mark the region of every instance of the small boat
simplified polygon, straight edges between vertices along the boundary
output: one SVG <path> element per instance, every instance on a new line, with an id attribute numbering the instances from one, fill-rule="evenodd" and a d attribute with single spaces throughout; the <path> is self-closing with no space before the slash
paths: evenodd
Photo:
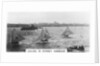
<path id="1" fill-rule="evenodd" d="M 34 30 L 38 29 L 38 27 L 33 25 L 29 25 L 31 26 L 23 27 L 22 26 L 21 30 Z"/>
<path id="2" fill-rule="evenodd" d="M 63 38 L 71 38 L 70 35 L 74 33 L 68 28 L 70 27 L 67 27 L 63 33 L 63 35 L 62 33 Z"/>
<path id="3" fill-rule="evenodd" d="M 38 38 L 39 42 L 36 44 L 40 44 L 44 46 L 45 45 L 49 43 L 48 40 L 51 38 L 49 33 L 47 29 L 46 28 L 42 28 L 42 30 L 40 36 Z"/>

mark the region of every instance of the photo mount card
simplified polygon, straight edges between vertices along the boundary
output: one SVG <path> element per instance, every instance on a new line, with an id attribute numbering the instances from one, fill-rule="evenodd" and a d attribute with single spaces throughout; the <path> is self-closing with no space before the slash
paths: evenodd
<path id="1" fill-rule="evenodd" d="M 96 53 L 96 49 L 97 43 L 96 38 L 96 0 L 91 0 L 89 1 L 42 1 L 22 2 L 11 2 L 5 1 L 3 2 L 2 19 L 2 35 L 1 52 L 1 62 L 14 62 L 41 63 L 96 63 L 97 61 Z"/>

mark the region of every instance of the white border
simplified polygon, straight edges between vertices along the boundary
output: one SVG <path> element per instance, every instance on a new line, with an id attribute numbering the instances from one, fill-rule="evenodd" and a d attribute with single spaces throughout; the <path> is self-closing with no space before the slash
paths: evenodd
<path id="1" fill-rule="evenodd" d="M 95 24 L 96 21 L 95 16 L 96 18 L 95 13 L 96 13 L 95 8 L 95 1 L 80 1 L 82 2 L 74 1 L 63 2 L 61 1 L 57 2 L 55 1 L 51 2 L 52 1 L 48 2 L 4 2 L 3 5 L 3 15 L 2 30 L 2 41 L 1 56 L 1 62 L 31 62 L 38 63 L 36 62 L 49 63 L 94 63 L 95 61 L 95 37 L 96 33 L 95 29 L 96 25 L 95 26 L 96 22 Z M 5 41 L 6 37 L 6 29 L 7 17 L 7 13 L 10 12 L 45 12 L 47 11 L 52 12 L 50 11 L 64 12 L 68 12 L 73 11 L 71 12 L 75 11 L 77 12 L 84 11 L 89 11 L 91 13 L 90 22 L 91 22 L 90 25 L 90 52 L 84 53 L 66 53 L 68 54 L 64 53 L 51 53 L 53 54 L 47 53 L 7 53 L 6 50 L 6 39 Z M 35 9 L 32 9 L 33 8 Z M 66 8 L 68 9 L 65 9 Z"/>

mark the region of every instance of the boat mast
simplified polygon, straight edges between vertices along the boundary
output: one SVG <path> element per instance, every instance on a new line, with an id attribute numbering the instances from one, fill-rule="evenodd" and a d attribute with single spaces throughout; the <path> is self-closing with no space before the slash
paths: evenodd
<path id="1" fill-rule="evenodd" d="M 63 35 L 62 33 L 63 38 L 71 38 L 69 36 L 74 33 L 69 29 L 68 25 L 67 27 L 63 33 Z"/>
<path id="2" fill-rule="evenodd" d="M 41 32 L 40 39 L 41 40 L 48 40 L 50 37 L 48 30 L 45 28 L 43 28 Z"/>
<path id="3" fill-rule="evenodd" d="M 38 40 L 40 41 L 36 44 L 42 44 L 43 46 L 49 43 L 48 40 L 50 37 L 48 30 L 46 28 L 42 28 L 41 33 Z"/>

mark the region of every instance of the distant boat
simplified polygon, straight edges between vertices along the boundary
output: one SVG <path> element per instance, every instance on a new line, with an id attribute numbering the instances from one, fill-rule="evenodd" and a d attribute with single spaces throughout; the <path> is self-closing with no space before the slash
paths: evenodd
<path id="1" fill-rule="evenodd" d="M 62 33 L 63 38 L 71 38 L 70 35 L 74 33 L 68 28 L 70 27 L 67 27 L 63 33 L 63 35 Z"/>
<path id="2" fill-rule="evenodd" d="M 22 29 L 20 30 L 35 30 L 39 28 L 33 25 L 30 26 L 20 28 Z"/>
<path id="3" fill-rule="evenodd" d="M 47 29 L 46 28 L 42 28 L 42 30 L 38 40 L 40 40 L 39 44 L 47 44 L 48 43 L 48 39 L 50 39 L 51 38 L 49 33 Z"/>

